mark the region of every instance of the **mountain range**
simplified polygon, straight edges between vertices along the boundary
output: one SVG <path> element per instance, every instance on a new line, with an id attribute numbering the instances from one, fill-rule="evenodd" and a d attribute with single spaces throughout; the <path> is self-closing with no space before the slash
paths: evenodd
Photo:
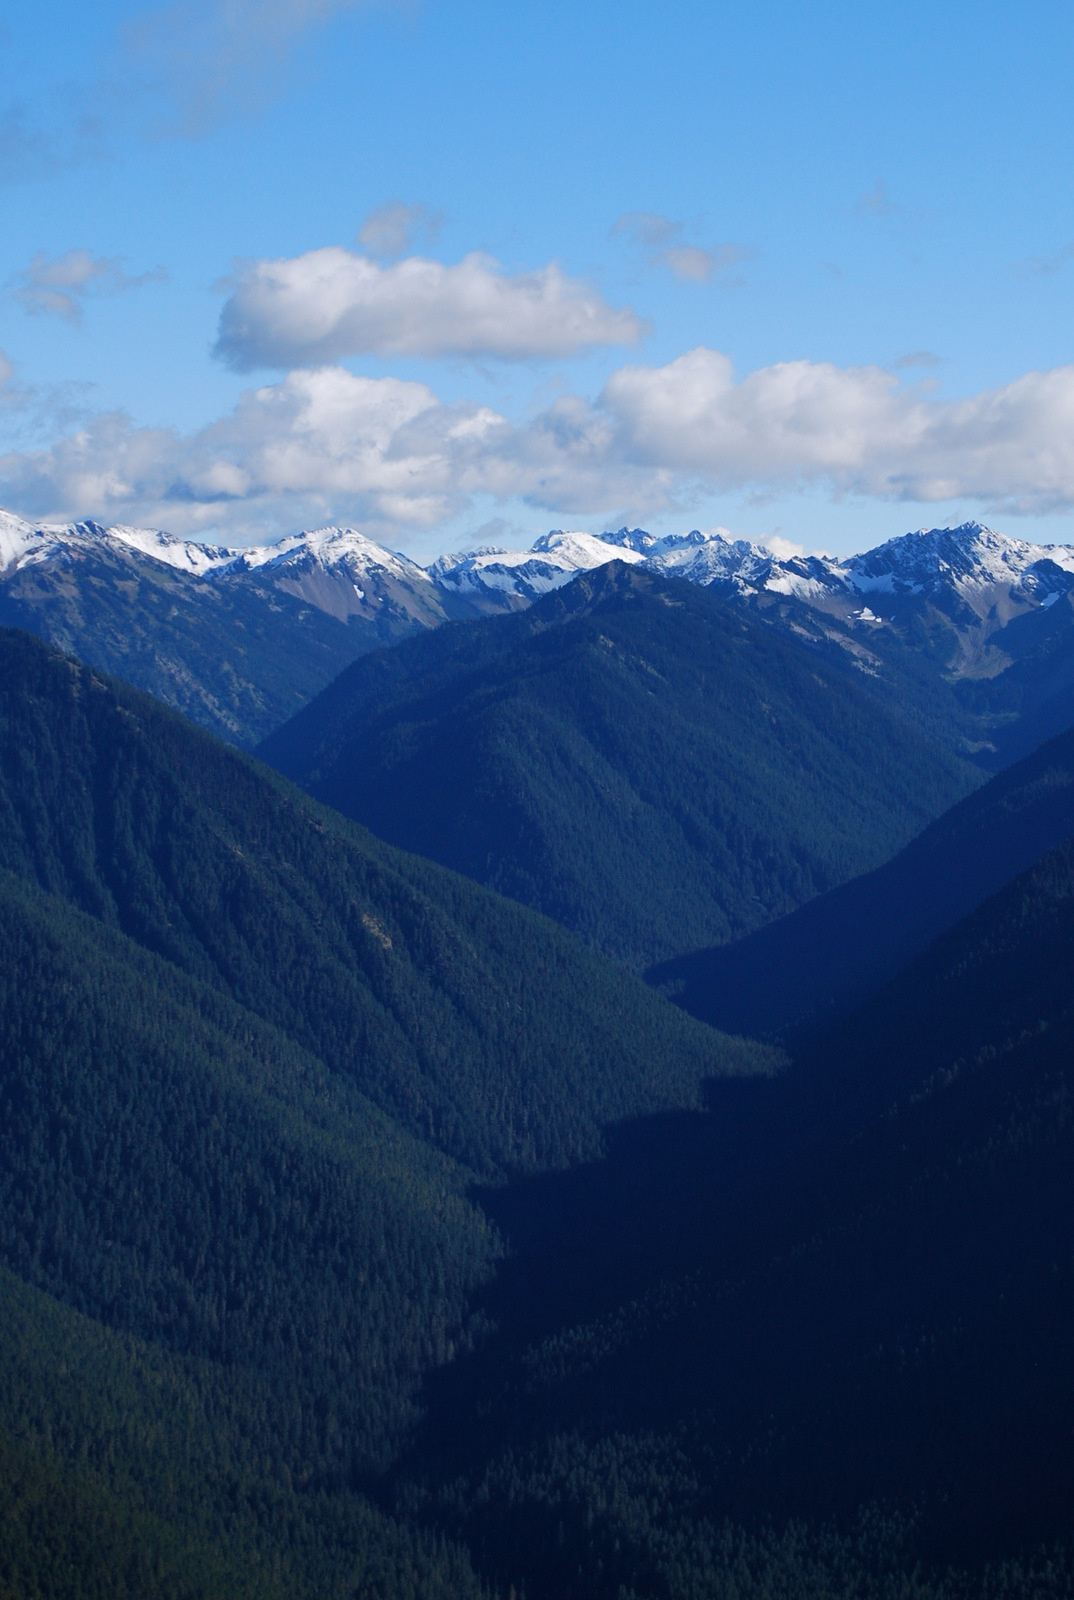
<path id="1" fill-rule="evenodd" d="M 704 944 L 734 940 L 886 858 L 980 780 L 978 772 L 920 726 L 919 703 L 880 698 L 842 653 L 772 628 L 719 593 L 616 560 L 551 591 L 522 613 L 443 628 L 362 657 L 258 749 L 261 756 L 327 803 L 391 842 L 438 861 L 559 920 L 600 950 L 638 969 Z"/>
<path id="2" fill-rule="evenodd" d="M 509 614 L 434 629 L 359 659 L 307 713 L 308 752 L 359 757 L 353 721 L 406 791 L 454 816 L 471 755 L 545 803 L 578 871 L 613 812 L 660 803 L 658 826 L 612 837 L 595 895 L 639 875 L 682 790 L 676 849 L 698 877 L 725 827 L 724 854 L 775 887 L 804 869 L 848 874 L 841 815 L 912 832 L 951 787 L 956 804 L 889 866 L 843 890 L 856 985 L 792 1040 L 793 1054 L 716 1032 L 537 912 L 380 839 L 147 695 L 16 630 L 0 634 L 0 1589 L 15 1600 L 503 1600 L 759 1600 L 766 1595 L 873 1600 L 1063 1600 L 1072 1592 L 1070 1324 L 1074 1300 L 1071 1102 L 1074 858 L 1068 828 L 1072 733 L 988 781 L 928 731 L 945 721 L 926 685 L 901 710 L 840 642 L 773 627 L 752 603 L 616 560 Z M 437 731 L 467 756 L 446 788 Z M 893 943 L 875 933 L 902 894 Z"/>
<path id="3" fill-rule="evenodd" d="M 176 540 L 161 532 L 99 525 L 37 526 L 4 512 L 0 516 L 0 622 L 26 628 L 152 692 L 232 742 L 250 748 L 289 717 L 360 654 L 446 622 L 521 610 L 578 575 L 614 559 L 711 588 L 785 632 L 811 637 L 845 653 L 856 669 L 897 701 L 908 678 L 928 682 L 959 729 L 957 736 L 981 764 L 995 769 L 1069 724 L 1067 707 L 1074 678 L 1074 554 L 1068 546 L 1036 546 L 975 524 L 910 533 L 845 561 L 823 556 L 779 557 L 759 544 L 698 531 L 659 539 L 637 528 L 599 534 L 552 531 L 524 551 L 487 548 L 442 557 L 425 568 L 349 529 L 327 528 L 242 550 Z"/>
<path id="4" fill-rule="evenodd" d="M 474 1186 L 597 1156 L 609 1122 L 699 1103 L 711 1075 L 773 1070 L 771 1051 L 716 1035 L 537 915 L 382 844 L 148 697 L 17 632 L 0 632 L 0 1583 L 17 1598 L 101 1596 L 476 1596 L 481 1588 L 462 1549 L 394 1522 L 362 1490 L 385 1472 L 420 1413 L 422 1381 L 481 1334 L 471 1298 L 494 1270 L 503 1242 L 473 1197 Z"/>
<path id="5" fill-rule="evenodd" d="M 153 531 L 89 524 L 39 528 L 0 513 L 0 624 L 23 627 L 104 670 L 118 673 L 236 745 L 250 746 L 298 709 L 358 654 L 472 610 L 440 592 L 420 567 L 349 530 L 325 529 L 265 547 L 235 550 L 177 540 Z"/>

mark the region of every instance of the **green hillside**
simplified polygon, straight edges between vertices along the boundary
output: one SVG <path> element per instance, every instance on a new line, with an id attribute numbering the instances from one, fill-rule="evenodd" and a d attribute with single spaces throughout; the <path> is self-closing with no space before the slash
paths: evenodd
<path id="1" fill-rule="evenodd" d="M 548 596 L 521 615 L 440 630 L 362 659 L 261 747 L 261 754 L 316 795 L 392 842 L 415 850 L 552 916 L 606 953 L 636 968 L 698 946 L 733 940 L 883 860 L 980 779 L 925 728 L 912 702 L 902 714 L 870 693 L 864 678 L 835 654 L 782 634 L 708 591 L 613 563 Z"/>
<path id="2" fill-rule="evenodd" d="M 833 1008 L 843 1012 L 873 992 L 936 938 L 1051 849 L 1074 834 L 1074 731 L 1055 737 L 952 807 L 880 868 L 835 889 L 736 944 L 687 953 L 651 969 L 647 977 L 687 1011 L 719 1027 L 751 1035 L 787 1035 L 817 1026 Z"/>
<path id="3" fill-rule="evenodd" d="M 21 634 L 0 634 L 0 866 L 40 884 L 261 1016 L 350 1080 L 402 1126 L 486 1171 L 555 1163 L 597 1151 L 604 1122 L 645 1110 L 693 1102 L 702 1079 L 740 1063 L 749 1053 L 694 1023 L 546 921 L 427 863 L 405 856 L 313 802 L 275 774 L 202 733 L 148 697 L 76 664 Z"/>
<path id="4" fill-rule="evenodd" d="M 466 1297 L 489 1275 L 500 1248 L 493 1230 L 465 1197 L 469 1174 L 388 1122 L 350 1084 L 233 1002 L 60 901 L 5 873 L 0 884 L 0 1593 L 22 1596 L 352 1594 L 357 1572 L 378 1563 L 415 1571 L 388 1594 L 453 1595 L 467 1561 L 400 1531 L 353 1488 L 384 1468 L 415 1418 L 422 1375 L 473 1337 Z"/>
<path id="5" fill-rule="evenodd" d="M 0 657 L 0 1595 L 9 1600 L 339 1596 L 338 1600 L 447 1600 L 483 1592 L 466 1550 L 437 1531 L 384 1511 L 385 1479 L 425 1413 L 429 1377 L 477 1347 L 489 1325 L 478 1301 L 504 1251 L 499 1231 L 473 1199 L 475 1180 L 597 1155 L 609 1120 L 695 1102 L 712 1073 L 769 1070 L 771 1054 L 710 1032 L 534 914 L 379 843 L 151 700 L 17 633 L 2 633 Z"/>
<path id="6" fill-rule="evenodd" d="M 17 633 L 0 634 L 0 1597 L 11 1600 L 520 1600 L 1061 1600 L 1074 1590 L 1069 1493 L 1074 1394 L 1068 1354 L 1074 1293 L 1074 1084 L 1074 845 L 1064 845 L 986 903 L 781 1074 L 772 1052 L 710 1031 L 536 913 L 379 841 L 148 698 Z"/>

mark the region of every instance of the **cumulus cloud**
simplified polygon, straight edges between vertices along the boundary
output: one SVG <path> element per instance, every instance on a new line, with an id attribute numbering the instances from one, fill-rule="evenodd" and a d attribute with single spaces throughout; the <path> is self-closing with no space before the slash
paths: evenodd
<path id="1" fill-rule="evenodd" d="M 496 357 L 509 360 L 568 356 L 590 346 L 636 343 L 646 327 L 631 310 L 611 308 L 588 284 L 569 277 L 554 263 L 532 273 L 506 274 L 493 259 L 475 252 L 453 267 L 416 255 L 387 266 L 339 247 L 326 247 L 295 258 L 255 262 L 243 270 L 221 314 L 215 353 L 237 370 L 322 364 L 352 355 Z"/>
<path id="2" fill-rule="evenodd" d="M 661 367 L 626 366 L 614 373 L 595 401 L 565 395 L 523 425 L 484 406 L 444 402 L 422 383 L 359 377 L 339 367 L 292 371 L 283 381 L 248 391 L 229 415 L 193 434 L 138 428 L 118 415 L 93 419 L 45 448 L 0 457 L 0 503 L 32 515 L 146 522 L 186 533 L 210 527 L 237 537 L 343 517 L 388 540 L 435 527 L 482 496 L 505 501 L 518 497 L 553 513 L 645 515 L 688 498 L 698 488 L 784 492 L 809 485 L 891 500 L 934 502 L 957 499 L 1012 513 L 1074 508 L 1074 366 L 1026 374 L 1009 384 L 960 401 L 943 401 L 877 367 L 847 368 L 804 361 L 779 363 L 737 379 L 726 355 L 700 347 Z"/>
<path id="3" fill-rule="evenodd" d="M 716 485 L 784 487 L 825 480 L 837 491 L 927 502 L 962 497 L 1012 511 L 1044 511 L 1074 504 L 1074 366 L 1025 375 L 1010 384 L 955 403 L 930 399 L 920 389 L 902 390 L 893 375 L 878 367 L 846 368 L 805 361 L 779 363 L 736 381 L 727 356 L 701 347 L 660 368 L 626 367 L 611 376 L 601 402 L 618 420 L 620 450 Z"/>
<path id="4" fill-rule="evenodd" d="M 779 559 L 786 561 L 801 557 L 805 554 L 805 545 L 778 535 L 764 537 L 761 542 L 774 555 Z M 725 533 L 725 537 L 734 537 L 730 535 Z"/>
<path id="5" fill-rule="evenodd" d="M 633 212 L 620 217 L 611 229 L 612 237 L 625 237 L 645 250 L 652 266 L 666 265 L 679 280 L 700 283 L 707 283 L 734 266 L 753 258 L 753 252 L 743 245 L 725 244 L 713 251 L 683 242 L 684 226 L 660 214 L 645 212 Z"/>
<path id="6" fill-rule="evenodd" d="M 34 315 L 51 315 L 73 322 L 81 321 L 84 299 L 91 294 L 113 294 L 128 291 L 151 281 L 159 281 L 166 276 L 162 267 L 137 276 L 127 275 L 118 259 L 94 258 L 87 250 L 75 249 L 51 258 L 42 252 L 35 255 L 29 266 L 18 278 L 14 296 L 27 311 Z"/>
<path id="7" fill-rule="evenodd" d="M 365 218 L 357 234 L 357 242 L 373 256 L 390 259 L 403 255 L 412 248 L 418 238 L 433 239 L 439 230 L 441 218 L 423 205 L 407 205 L 399 201 L 391 201 L 373 209 Z"/>

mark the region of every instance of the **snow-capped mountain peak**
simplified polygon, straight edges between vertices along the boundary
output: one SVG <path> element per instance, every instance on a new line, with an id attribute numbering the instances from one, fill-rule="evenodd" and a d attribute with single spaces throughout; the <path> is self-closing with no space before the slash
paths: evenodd
<path id="1" fill-rule="evenodd" d="M 427 576 L 418 564 L 403 554 L 391 551 L 357 530 L 348 527 L 328 526 L 286 537 L 272 544 L 247 548 L 235 553 L 248 570 L 272 566 L 278 568 L 297 565 L 303 562 L 314 563 L 327 570 L 345 565 L 352 573 L 377 569 L 411 581 L 425 581 Z"/>
<path id="2" fill-rule="evenodd" d="M 1045 561 L 1074 574 L 1074 550 L 1067 546 L 1041 546 L 1003 534 L 978 522 L 968 522 L 953 528 L 920 529 L 892 540 L 845 563 L 852 581 L 859 590 L 880 589 L 925 592 L 942 584 L 962 590 L 968 585 L 1016 585 L 1030 569 Z"/>
<path id="3" fill-rule="evenodd" d="M 78 532 L 85 530 L 89 538 L 100 540 L 111 539 L 182 571 L 201 577 L 231 566 L 241 554 L 240 550 L 176 539 L 162 532 L 120 525 L 114 525 L 106 529 L 95 523 L 75 525 Z"/>
<path id="4" fill-rule="evenodd" d="M 439 558 L 426 570 L 436 583 L 447 592 L 488 609 L 519 609 L 570 581 L 579 571 L 591 570 L 617 559 L 632 563 L 644 562 L 646 556 L 632 547 L 579 531 L 553 530 L 535 540 L 529 550 L 514 551 L 492 546 Z"/>

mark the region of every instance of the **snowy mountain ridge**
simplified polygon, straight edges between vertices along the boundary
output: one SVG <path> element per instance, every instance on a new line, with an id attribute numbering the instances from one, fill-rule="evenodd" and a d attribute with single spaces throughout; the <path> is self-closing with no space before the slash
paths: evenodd
<path id="1" fill-rule="evenodd" d="M 386 549 L 355 529 L 332 526 L 302 532 L 262 546 L 227 547 L 174 538 L 165 532 L 122 525 L 103 526 L 93 520 L 71 524 L 32 524 L 8 512 L 0 512 L 0 574 L 8 575 L 29 563 L 57 558 L 76 550 L 91 552 L 114 543 L 197 577 L 272 566 L 279 568 L 308 557 L 327 569 L 343 564 L 355 569 L 378 567 L 399 577 L 425 579 L 425 571 L 409 557 Z"/>
<path id="2" fill-rule="evenodd" d="M 550 530 L 526 549 L 486 546 L 441 556 L 426 567 L 349 527 L 327 526 L 286 536 L 273 543 L 246 547 L 228 547 L 175 538 L 162 531 L 87 521 L 70 524 L 35 524 L 0 510 L 0 576 L 80 551 L 120 546 L 192 576 L 207 578 L 271 569 L 283 578 L 289 569 L 345 569 L 351 578 L 372 572 L 514 610 L 569 581 L 574 574 L 619 559 L 706 586 L 717 583 L 739 592 L 789 594 L 812 604 L 864 595 L 926 594 L 953 590 L 968 600 L 981 587 L 1022 588 L 1027 600 L 1067 592 L 1074 569 L 1074 546 L 1032 544 L 971 521 L 954 528 L 918 529 L 846 559 L 823 555 L 780 557 L 761 543 L 728 537 L 723 529 L 658 537 L 638 528 L 593 534 L 578 530 Z"/>
<path id="3" fill-rule="evenodd" d="M 954 528 L 919 529 L 845 559 L 822 554 L 785 556 L 720 529 L 663 536 L 625 527 L 597 534 L 560 528 L 539 536 L 527 550 L 487 546 L 442 556 L 426 567 L 348 527 L 327 526 L 286 536 L 273 543 L 241 548 L 177 539 L 161 531 L 86 521 L 66 525 L 33 523 L 0 511 L 0 583 L 9 594 L 21 574 L 59 572 L 82 559 L 108 555 L 143 574 L 162 570 L 234 591 L 252 584 L 262 593 L 284 595 L 344 623 L 367 625 L 381 644 L 414 627 L 523 609 L 579 574 L 616 559 L 710 588 L 779 619 L 781 608 L 807 607 L 811 631 L 840 628 L 840 642 L 859 653 L 868 637 L 884 626 L 900 629 L 926 614 L 949 642 L 940 650 L 952 671 L 977 673 L 1002 669 L 994 637 L 1016 618 L 1048 609 L 1069 595 L 1074 606 L 1074 546 L 1036 545 L 970 521 Z"/>

